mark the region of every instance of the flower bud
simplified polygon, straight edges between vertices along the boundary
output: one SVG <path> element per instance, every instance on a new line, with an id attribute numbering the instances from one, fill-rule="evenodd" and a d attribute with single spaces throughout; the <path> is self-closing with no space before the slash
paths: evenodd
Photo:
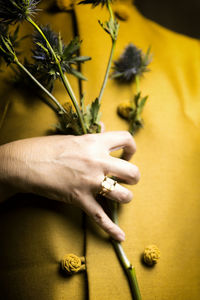
<path id="1" fill-rule="evenodd" d="M 123 118 L 127 120 L 129 119 L 130 113 L 132 110 L 131 105 L 130 107 L 130 102 L 128 101 L 124 102 L 123 102 L 118 105 L 117 110 L 119 115 Z"/>

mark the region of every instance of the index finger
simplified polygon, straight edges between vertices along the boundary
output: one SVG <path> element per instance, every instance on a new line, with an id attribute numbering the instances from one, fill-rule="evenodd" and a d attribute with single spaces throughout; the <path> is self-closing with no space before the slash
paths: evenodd
<path id="1" fill-rule="evenodd" d="M 118 242 L 124 241 L 125 237 L 125 234 L 120 227 L 111 220 L 105 212 L 102 207 L 92 196 L 88 195 L 87 196 L 87 201 L 83 200 L 80 206 L 87 214 L 89 216 L 106 232 L 114 239 L 120 241 Z"/>
<path id="2" fill-rule="evenodd" d="M 131 134 L 127 131 L 114 131 L 110 132 L 106 132 L 101 134 L 101 138 L 102 138 L 104 143 L 108 148 L 109 152 L 111 152 L 119 149 L 123 149 L 123 153 L 121 158 L 125 160 L 130 160 L 133 154 L 135 153 L 136 149 L 136 145 L 134 140 Z"/>

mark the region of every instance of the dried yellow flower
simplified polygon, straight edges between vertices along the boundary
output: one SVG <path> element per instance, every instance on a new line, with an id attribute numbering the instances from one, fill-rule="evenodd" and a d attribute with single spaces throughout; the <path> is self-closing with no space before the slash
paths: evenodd
<path id="1" fill-rule="evenodd" d="M 130 114 L 130 113 L 132 110 L 131 105 L 130 107 L 130 102 L 128 101 L 124 102 L 123 102 L 118 105 L 117 110 L 119 115 L 125 119 L 127 119 L 128 121 Z"/>
<path id="2" fill-rule="evenodd" d="M 156 262 L 157 264 L 157 262 L 160 257 L 160 251 L 156 245 L 150 245 L 146 247 L 144 251 L 143 258 L 144 262 L 148 265 L 151 266 L 155 264 Z"/>
<path id="3" fill-rule="evenodd" d="M 61 262 L 61 266 L 62 270 L 68 274 L 72 275 L 73 274 L 82 271 L 86 269 L 85 262 L 85 257 L 79 257 L 73 254 L 69 254 L 65 255 Z"/>

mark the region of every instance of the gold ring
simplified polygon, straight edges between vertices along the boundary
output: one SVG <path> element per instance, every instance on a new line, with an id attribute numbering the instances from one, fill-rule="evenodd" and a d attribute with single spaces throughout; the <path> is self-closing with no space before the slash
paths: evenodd
<path id="1" fill-rule="evenodd" d="M 101 189 L 99 193 L 100 195 L 104 196 L 108 193 L 114 190 L 117 183 L 117 181 L 113 180 L 114 179 L 107 177 L 109 176 L 105 176 L 101 184 Z"/>

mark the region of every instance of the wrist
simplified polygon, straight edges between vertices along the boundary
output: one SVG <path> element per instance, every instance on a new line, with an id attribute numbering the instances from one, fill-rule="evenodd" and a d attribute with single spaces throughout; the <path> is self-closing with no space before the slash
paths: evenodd
<path id="1" fill-rule="evenodd" d="M 19 170 L 17 172 L 18 166 L 17 151 L 15 154 L 15 149 L 13 148 L 12 143 L 10 143 L 0 146 L 0 162 L 1 160 L 0 169 L 0 202 L 4 201 L 15 194 L 22 191 L 18 186 L 19 176 L 20 173 Z"/>

